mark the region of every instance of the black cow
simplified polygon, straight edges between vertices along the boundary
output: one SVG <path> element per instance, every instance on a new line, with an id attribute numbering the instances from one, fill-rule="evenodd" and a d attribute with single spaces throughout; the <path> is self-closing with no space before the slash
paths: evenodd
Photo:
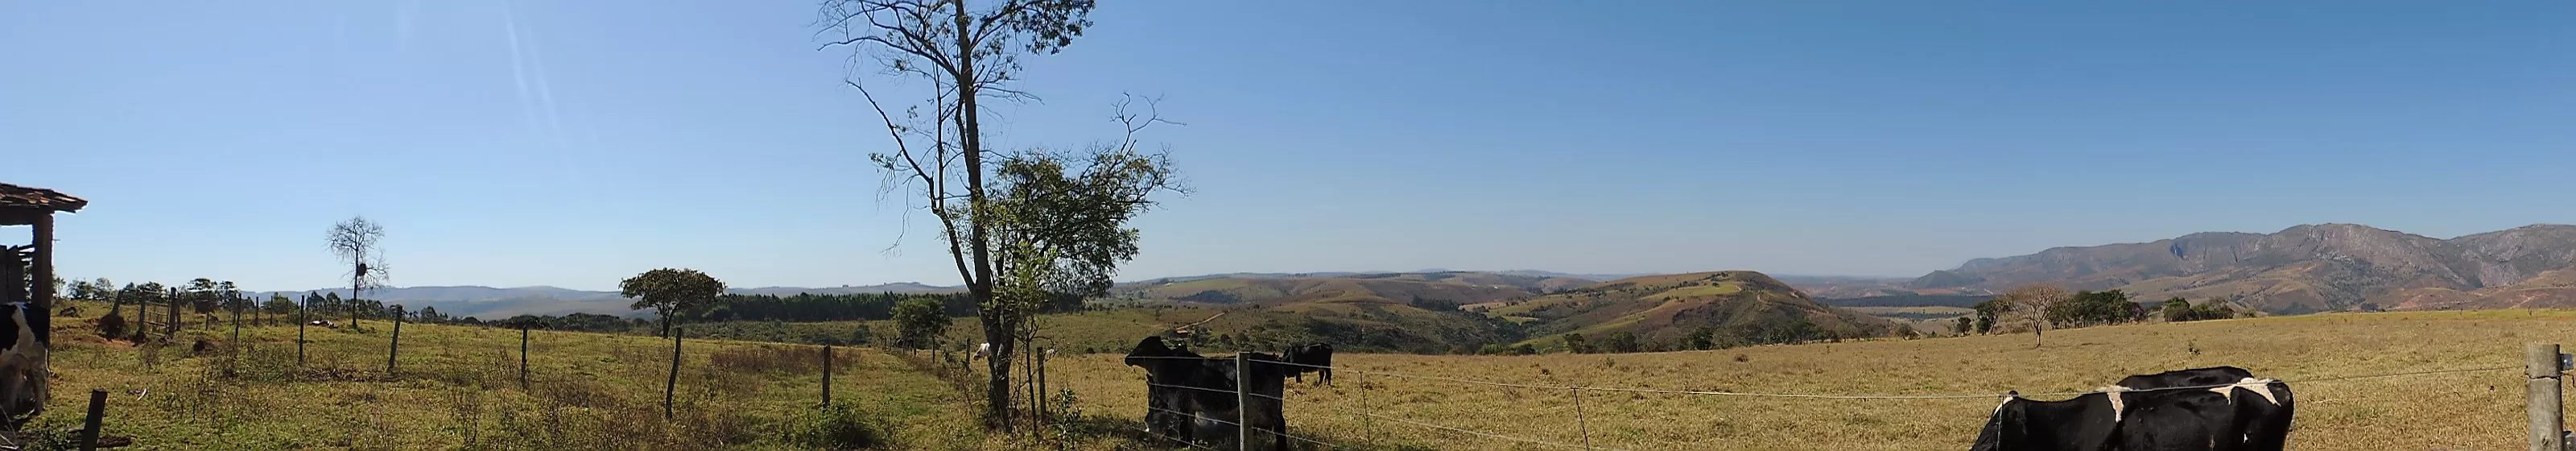
<path id="1" fill-rule="evenodd" d="M 1327 384 L 1332 380 L 1333 371 L 1331 367 L 1333 350 L 1332 346 L 1327 343 L 1317 342 L 1293 347 L 1284 353 L 1287 361 L 1298 365 L 1291 365 L 1291 374 L 1298 382 L 1303 382 L 1303 373 L 1316 372 L 1320 376 L 1317 385 Z"/>
<path id="2" fill-rule="evenodd" d="M 2130 376 L 2121 380 L 2118 385 L 2131 390 L 2162 389 L 2184 387 L 2208 387 L 2202 389 L 2222 396 L 2232 402 L 2236 417 L 2247 420 L 2240 432 L 2237 449 L 2252 451 L 2282 451 L 2286 446 L 2288 433 L 2295 410 L 2294 395 L 2284 382 L 2254 377 L 2250 371 L 2230 366 L 2180 370 L 2154 374 Z"/>
<path id="3" fill-rule="evenodd" d="M 2010 394 L 1981 431 L 1971 451 L 2070 450 L 2094 451 L 2103 450 L 2153 451 L 2280 450 L 2285 441 L 2291 413 L 2290 393 L 2285 383 L 2251 377 L 2251 373 L 2231 366 L 2176 371 L 2124 378 L 2119 385 L 2063 401 L 2033 401 Z"/>
<path id="4" fill-rule="evenodd" d="M 1239 433 L 1233 423 L 1241 420 L 1260 430 L 1286 432 L 1281 400 L 1289 366 L 1278 364 L 1280 357 L 1259 353 L 1245 353 L 1249 374 L 1238 374 L 1234 358 L 1205 358 L 1191 351 L 1169 347 L 1160 337 L 1149 336 L 1140 341 L 1123 360 L 1128 365 L 1147 370 L 1148 394 L 1147 431 L 1161 436 L 1209 442 L 1222 449 L 1234 449 Z M 1283 450 L 1288 448 L 1288 438 L 1277 434 L 1265 434 L 1269 437 L 1253 437 L 1251 449 Z M 1238 386 L 1248 387 L 1251 395 L 1248 403 L 1238 403 L 1235 392 Z"/>

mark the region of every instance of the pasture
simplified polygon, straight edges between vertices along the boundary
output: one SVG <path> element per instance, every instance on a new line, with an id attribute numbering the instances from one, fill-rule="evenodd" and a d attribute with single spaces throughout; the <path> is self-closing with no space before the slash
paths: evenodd
<path id="1" fill-rule="evenodd" d="M 524 390 L 518 383 L 519 332 L 511 329 L 404 324 L 396 374 L 384 372 L 391 322 L 365 320 L 365 330 L 310 328 L 307 364 L 296 366 L 293 324 L 245 328 L 238 362 L 222 347 L 191 357 L 187 344 L 201 337 L 220 343 L 230 339 L 232 329 L 190 325 L 174 346 L 155 350 L 99 338 L 88 321 L 108 311 L 101 303 L 69 302 L 82 308 L 83 318 L 57 318 L 52 369 L 57 373 L 47 413 L 30 430 L 76 429 L 92 387 L 109 391 L 105 435 L 135 437 L 137 450 L 414 449 L 818 449 L 822 435 L 846 425 L 866 425 L 905 449 L 991 449 L 1016 447 L 1010 439 L 989 437 L 980 431 L 971 402 L 958 390 L 886 354 L 844 347 L 838 354 L 835 399 L 853 410 L 834 416 L 815 409 L 820 385 L 819 353 L 814 347 L 685 339 L 676 421 L 664 421 L 661 403 L 671 345 L 667 339 L 609 334 L 534 331 L 530 347 L 531 382 Z"/>
<path id="2" fill-rule="evenodd" d="M 2389 450 L 2512 449 L 2524 442 L 2522 348 L 2525 342 L 2576 343 L 2576 311 L 2505 311 L 2338 314 L 2103 327 L 2047 332 L 2045 345 L 2034 348 L 2031 334 L 1769 346 L 1693 352 L 1511 356 L 1341 355 L 1336 386 L 1312 387 L 1290 382 L 1286 412 L 1291 434 L 1343 445 L 1405 449 L 1547 449 L 1551 448 L 1415 426 L 1353 412 L 1530 439 L 1619 449 L 1964 450 L 2000 399 L 1817 399 L 1584 391 L 1579 410 L 1572 390 L 1500 387 L 1369 374 L 1365 371 L 1535 385 L 1812 394 L 1993 394 L 2085 391 L 2115 382 L 2124 375 L 2230 364 L 2291 383 L 2299 398 L 2292 447 L 2313 450 Z M 1053 385 L 1080 393 L 1084 411 L 1135 421 L 1145 412 L 1142 372 L 1107 354 L 1059 357 L 1050 363 Z M 2322 378 L 2492 367 L 2504 370 L 2310 382 Z"/>

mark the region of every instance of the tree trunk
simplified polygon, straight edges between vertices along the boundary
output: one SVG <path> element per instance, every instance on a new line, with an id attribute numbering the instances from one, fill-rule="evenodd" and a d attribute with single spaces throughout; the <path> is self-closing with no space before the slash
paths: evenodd
<path id="1" fill-rule="evenodd" d="M 2039 320 L 2033 320 L 2034 330 L 2034 348 L 2044 346 L 2044 339 L 2043 335 L 2046 324 Z"/>
<path id="2" fill-rule="evenodd" d="M 681 363 L 681 335 L 674 330 L 670 335 L 674 344 L 671 365 L 668 379 L 666 383 L 665 412 L 666 421 L 673 418 L 677 373 Z"/>
<path id="3" fill-rule="evenodd" d="M 987 426 L 1007 433 L 1012 429 L 1008 414 L 1011 410 L 1010 358 L 1015 342 L 1011 339 L 1006 319 L 999 318 L 991 311 L 981 317 L 986 331 L 986 343 L 991 344 L 991 352 L 985 357 L 988 368 L 987 398 L 988 402 L 986 414 Z"/>
<path id="4" fill-rule="evenodd" d="M 969 241 L 973 262 L 970 290 L 980 305 L 994 306 L 991 256 L 985 217 L 986 198 L 980 137 L 980 115 L 974 58 L 976 44 L 965 30 L 972 30 L 968 14 L 961 4 L 954 16 L 957 52 L 960 56 L 956 73 L 951 74 L 956 82 L 960 105 L 959 113 L 960 139 L 968 185 Z M 1011 410 L 1009 363 L 1013 348 L 1010 337 L 1018 319 L 1009 314 L 995 315 L 992 310 L 1010 310 L 988 308 L 984 315 L 986 341 L 994 346 L 988 357 L 987 418 L 989 427 L 1007 432 L 1013 429 L 1007 415 Z"/>

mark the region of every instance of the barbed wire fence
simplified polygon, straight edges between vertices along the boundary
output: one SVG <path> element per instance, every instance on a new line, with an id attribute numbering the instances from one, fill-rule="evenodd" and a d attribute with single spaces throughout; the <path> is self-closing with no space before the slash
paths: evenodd
<path id="1" fill-rule="evenodd" d="M 1254 359 L 1249 364 L 1277 365 L 1358 375 L 1356 400 L 1358 408 L 1332 407 L 1333 411 L 1360 417 L 1369 437 L 1382 437 L 1372 419 L 1478 437 L 1565 449 L 1628 451 L 1592 443 L 1592 428 L 1582 402 L 1584 392 L 1639 393 L 1700 396 L 1844 400 L 1892 400 L 2005 399 L 2009 397 L 2060 397 L 2116 392 L 2127 393 L 2216 389 L 2242 386 L 2243 382 L 2219 384 L 2131 389 L 2116 387 L 2084 391 L 1979 393 L 1975 394 L 1863 394 L 1785 393 L 1658 389 L 1648 388 L 1512 383 L 1359 369 L 1349 367 Z M 1369 402 L 1372 377 L 1418 380 L 1469 385 L 1568 392 L 1573 403 L 1579 443 L 1568 443 L 1458 427 L 1389 416 L 1373 410 Z M 2544 355 L 2540 344 L 2533 344 L 2530 354 L 2557 356 L 2545 370 L 2539 367 L 2541 358 L 2534 357 L 2524 365 L 2432 370 L 2312 378 L 2267 380 L 2284 384 L 2297 384 L 2434 375 L 2504 371 L 2520 368 L 2531 370 L 2533 399 L 2558 398 L 2558 377 L 2568 371 L 2569 357 L 2557 352 L 2557 345 L 2548 345 Z M 1250 443 L 1244 434 L 1255 433 L 1272 435 L 1329 449 L 1348 448 L 1322 440 L 1259 427 L 1244 428 L 1250 408 L 1238 401 L 1233 420 L 1148 406 L 1149 411 L 1171 414 L 1248 431 L 1235 437 L 1236 443 Z M 2562 415 L 2556 402 L 2543 406 L 2533 403 L 2533 449 L 2559 450 L 2562 433 L 2548 434 L 2549 443 L 2544 446 L 2541 430 L 2557 430 L 2559 423 L 2540 424 L 2544 406 L 2552 421 Z M 1265 398 L 1286 404 L 1287 398 L 1249 392 L 1241 382 L 1231 387 L 1204 387 L 1148 382 L 1147 386 L 1232 395 L 1239 399 Z M 1144 433 L 1198 449 L 1220 449 L 1201 442 L 1159 433 L 1150 418 Z M 1244 353 L 1229 357 L 1131 356 L 1127 358 L 1211 361 L 1238 361 L 1246 358 Z M 2537 382 L 2545 377 L 2547 384 Z"/>

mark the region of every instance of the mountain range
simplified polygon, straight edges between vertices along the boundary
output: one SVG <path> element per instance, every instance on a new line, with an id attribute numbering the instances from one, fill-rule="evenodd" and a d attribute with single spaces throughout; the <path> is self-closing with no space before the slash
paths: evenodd
<path id="1" fill-rule="evenodd" d="M 1942 289 L 1973 293 L 1996 293 L 2024 284 L 2046 283 L 2076 290 L 2122 289 L 2143 300 L 2181 297 L 2196 300 L 2222 298 L 2273 313 L 2292 314 L 2339 310 L 2404 309 L 2471 309 L 2576 306 L 2576 226 L 2546 224 L 2440 239 L 2352 224 L 2297 225 L 2274 233 L 2206 232 L 2150 242 L 2054 248 L 2028 255 L 1971 260 L 1954 269 L 1934 271 L 1903 284 L 1915 290 Z"/>

